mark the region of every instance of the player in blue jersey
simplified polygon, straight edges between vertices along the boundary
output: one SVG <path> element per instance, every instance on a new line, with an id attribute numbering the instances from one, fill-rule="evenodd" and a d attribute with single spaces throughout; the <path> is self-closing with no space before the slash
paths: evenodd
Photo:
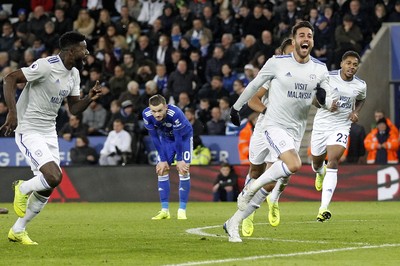
<path id="1" fill-rule="evenodd" d="M 149 106 L 142 113 L 145 128 L 147 129 L 154 145 L 158 153 L 158 162 L 156 166 L 156 172 L 158 176 L 158 188 L 162 210 L 156 216 L 152 217 L 153 220 L 170 219 L 169 206 L 170 185 L 169 176 L 170 165 L 176 160 L 176 166 L 179 176 L 179 207 L 177 215 L 178 219 L 183 220 L 187 219 L 186 212 L 186 207 L 188 200 L 190 189 L 190 175 L 189 170 L 192 154 L 193 144 L 193 130 L 191 125 L 180 108 L 174 105 L 168 104 L 163 96 L 156 94 L 149 99 Z"/>
<path id="2" fill-rule="evenodd" d="M 90 103 L 101 96 L 101 89 L 98 81 L 90 91 L 87 97 L 80 99 L 80 77 L 79 72 L 83 66 L 83 61 L 89 53 L 87 47 L 84 35 L 76 32 L 67 32 L 60 37 L 59 43 L 61 51 L 58 55 L 38 59 L 31 66 L 22 68 L 12 72 L 4 78 L 4 89 L 6 102 L 9 109 L 6 121 L 0 129 L 5 129 L 5 134 L 8 135 L 15 130 L 15 139 L 19 148 L 29 162 L 35 176 L 27 181 L 19 180 L 13 183 L 15 193 L 14 200 L 14 209 L 19 218 L 8 233 L 9 240 L 27 245 L 37 245 L 37 242 L 31 240 L 25 229 L 27 225 L 45 206 L 54 188 L 60 184 L 62 179 L 62 172 L 60 166 L 60 159 L 57 134 L 55 124 L 57 114 L 62 102 L 67 98 L 70 112 L 75 115 L 84 111 Z M 15 101 L 16 83 L 26 83 L 17 103 Z"/>
<path id="3" fill-rule="evenodd" d="M 355 75 L 358 69 L 360 62 L 360 57 L 358 53 L 353 51 L 348 51 L 342 56 L 341 65 L 341 69 L 329 72 L 330 81 L 330 85 L 338 91 L 339 97 L 337 103 L 338 111 L 333 113 L 321 108 L 318 110 L 314 119 L 311 141 L 312 167 L 316 174 L 315 187 L 318 192 L 322 190 L 321 203 L 317 217 L 317 221 L 322 222 L 331 219 L 331 213 L 328 208 L 337 184 L 339 162 L 347 146 L 351 123 L 358 121 L 358 115 L 365 101 L 367 88 L 366 83 Z M 325 160 L 327 154 L 328 156 L 328 162 L 325 166 Z"/>

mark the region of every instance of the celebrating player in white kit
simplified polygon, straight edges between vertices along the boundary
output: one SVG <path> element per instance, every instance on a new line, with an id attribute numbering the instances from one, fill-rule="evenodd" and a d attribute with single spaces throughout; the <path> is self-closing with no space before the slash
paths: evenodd
<path id="1" fill-rule="evenodd" d="M 239 223 L 254 211 L 254 206 L 249 203 L 258 190 L 265 185 L 274 183 L 280 178 L 287 178 L 300 169 L 302 164 L 298 152 L 304 133 L 310 108 L 316 95 L 316 104 L 327 109 L 335 108 L 334 104 L 336 100 L 329 84 L 328 71 L 325 64 L 311 57 L 310 53 L 314 45 L 312 25 L 305 20 L 296 24 L 292 29 L 295 51 L 291 54 L 271 57 L 259 72 L 255 79 L 251 81 L 234 105 L 231 111 L 231 120 L 236 125 L 240 120 L 238 112 L 242 107 L 257 91 L 259 87 L 269 80 L 272 82 L 269 91 L 269 103 L 263 123 L 263 128 L 271 158 L 277 159 L 269 169 L 264 172 L 259 178 L 248 184 L 238 197 L 238 211 L 224 224 L 224 228 L 228 235 L 230 242 L 242 242 L 239 233 Z"/>
<path id="2" fill-rule="evenodd" d="M 60 160 L 57 134 L 55 124 L 58 111 L 65 98 L 67 98 L 70 112 L 75 115 L 84 111 L 90 103 L 101 96 L 101 89 L 98 81 L 86 97 L 80 100 L 80 79 L 79 72 L 83 66 L 83 61 L 89 53 L 85 40 L 85 36 L 77 32 L 66 32 L 60 38 L 59 43 L 61 51 L 59 55 L 51 56 L 39 59 L 30 66 L 19 69 L 11 73 L 4 78 L 4 85 L 5 97 L 9 112 L 5 123 L 0 129 L 4 128 L 7 136 L 15 129 L 16 133 L 15 138 L 17 145 L 30 163 L 34 177 L 26 181 L 19 180 L 14 183 L 14 210 L 19 217 L 8 233 L 9 240 L 27 245 L 37 245 L 37 242 L 32 241 L 25 230 L 27 225 L 44 207 L 54 188 L 61 184 L 62 174 L 59 164 Z M 15 101 L 16 83 L 27 83 L 17 103 Z"/>
<path id="3" fill-rule="evenodd" d="M 264 118 L 268 103 L 268 90 L 270 85 L 270 81 L 266 82 L 248 102 L 249 107 L 255 111 L 260 113 L 256 122 L 253 133 L 250 140 L 249 151 L 249 155 L 250 167 L 248 175 L 246 177 L 245 185 L 252 179 L 256 179 L 267 169 L 272 165 L 269 156 L 269 150 L 267 149 L 266 140 L 262 127 L 262 121 Z M 268 218 L 271 226 L 278 226 L 280 221 L 280 213 L 278 203 L 277 203 L 280 195 L 283 191 L 287 184 L 288 179 L 281 178 L 275 185 L 272 184 L 260 189 L 253 198 L 251 202 L 257 209 L 265 199 L 267 196 L 269 208 Z M 254 229 L 253 221 L 255 212 L 242 221 L 242 236 L 252 236 Z M 292 52 L 294 48 L 292 44 L 292 39 L 288 38 L 283 40 L 279 49 L 281 54 L 288 54 Z"/>
<path id="4" fill-rule="evenodd" d="M 338 111 L 333 113 L 321 108 L 318 110 L 314 120 L 311 141 L 312 166 L 316 174 L 315 187 L 318 192 L 322 190 L 321 203 L 317 217 L 317 221 L 323 222 L 331 218 L 331 212 L 327 209 L 330 203 L 337 184 L 338 165 L 347 145 L 351 122 L 358 122 L 358 115 L 365 101 L 366 95 L 366 83 L 355 75 L 358 69 L 360 62 L 360 57 L 358 53 L 353 51 L 348 51 L 342 56 L 341 69 L 330 72 L 330 85 L 337 90 L 339 97 L 337 103 Z M 328 154 L 328 162 L 326 166 L 324 164 L 326 156 Z"/>

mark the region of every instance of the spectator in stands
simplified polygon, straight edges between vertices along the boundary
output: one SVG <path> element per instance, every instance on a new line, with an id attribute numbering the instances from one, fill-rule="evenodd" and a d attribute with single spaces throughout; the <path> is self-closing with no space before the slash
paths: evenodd
<path id="1" fill-rule="evenodd" d="M 136 61 L 133 53 L 129 52 L 127 52 L 123 54 L 123 62 L 121 65 L 124 71 L 126 76 L 131 80 L 135 80 L 136 78 L 136 74 L 139 67 L 139 66 Z"/>
<path id="2" fill-rule="evenodd" d="M 124 158 L 131 152 L 131 136 L 128 132 L 124 130 L 124 124 L 120 119 L 116 119 L 113 123 L 113 130 L 109 134 L 100 153 L 100 157 L 99 162 L 100 165 L 118 165 L 124 163 L 122 160 Z"/>
<path id="3" fill-rule="evenodd" d="M 364 140 L 364 144 L 367 151 L 368 152 L 367 161 L 368 164 L 398 164 L 398 157 L 397 152 L 399 147 L 398 138 L 398 134 L 394 134 L 388 125 L 385 118 L 382 118 L 377 121 L 377 127 L 371 131 Z"/>
<path id="4" fill-rule="evenodd" d="M 196 76 L 192 72 L 188 70 L 187 65 L 187 60 L 180 59 L 178 63 L 176 70 L 170 74 L 168 81 L 168 91 L 169 95 L 173 97 L 176 104 L 179 100 L 179 94 L 184 91 L 188 93 L 189 97 L 193 99 L 198 87 L 198 80 Z"/>
<path id="5" fill-rule="evenodd" d="M 110 39 L 106 36 L 100 36 L 96 41 L 95 45 L 94 46 L 94 53 L 93 53 L 97 59 L 101 62 L 103 62 L 105 57 L 105 53 L 110 52 L 113 50 L 113 45 Z"/>
<path id="6" fill-rule="evenodd" d="M 205 77 L 205 62 L 201 56 L 199 50 L 195 49 L 196 50 L 192 50 L 190 54 L 190 59 L 188 63 L 188 67 L 189 71 L 193 71 L 191 72 L 196 76 L 198 81 L 199 81 L 199 87 L 206 82 Z"/>
<path id="7" fill-rule="evenodd" d="M 199 120 L 196 118 L 195 113 L 195 109 L 193 108 L 187 107 L 189 108 L 185 108 L 184 113 L 186 117 L 191 124 L 193 129 L 193 136 L 195 136 L 204 135 L 206 131 L 205 128 L 204 124 Z M 193 156 L 192 159 L 193 161 Z"/>
<path id="8" fill-rule="evenodd" d="M 46 49 L 48 51 L 52 53 L 53 52 L 55 48 L 59 48 L 58 45 L 58 40 L 60 36 L 59 34 L 55 32 L 55 25 L 53 21 L 47 21 L 45 24 L 44 28 L 44 32 L 41 34 L 41 38 Z"/>
<path id="9" fill-rule="evenodd" d="M 126 91 L 122 92 L 118 100 L 121 103 L 127 100 L 129 100 L 131 101 L 135 111 L 137 112 L 137 110 L 139 103 L 140 95 L 139 88 L 139 84 L 135 81 L 133 80 L 128 83 Z"/>
<path id="10" fill-rule="evenodd" d="M 102 96 L 101 98 L 97 100 L 97 103 L 102 106 L 103 106 L 104 109 L 109 110 L 111 102 L 114 100 L 114 95 L 112 95 L 112 94 L 109 87 L 107 83 L 102 83 L 101 85 L 100 83 L 101 94 L 102 92 Z"/>
<path id="11" fill-rule="evenodd" d="M 150 44 L 152 47 L 156 47 L 159 43 L 159 39 L 164 32 L 162 23 L 160 19 L 156 19 L 153 24 L 150 30 L 146 33 L 149 38 Z M 155 48 L 154 50 L 156 50 Z"/>
<path id="12" fill-rule="evenodd" d="M 212 39 L 216 42 L 218 42 L 221 36 L 220 25 L 220 21 L 218 17 L 213 15 L 213 11 L 211 6 L 207 5 L 203 7 L 201 18 L 204 26 L 212 31 Z"/>
<path id="13" fill-rule="evenodd" d="M 234 93 L 233 92 L 233 84 L 236 79 L 238 79 L 238 77 L 235 71 L 233 70 L 231 65 L 227 63 L 223 65 L 222 66 L 222 72 L 223 78 L 222 76 L 223 82 L 223 88 L 230 94 Z"/>
<path id="14" fill-rule="evenodd" d="M 107 33 L 107 27 L 114 24 L 112 20 L 111 19 L 109 11 L 105 9 L 101 9 L 99 15 L 99 16 L 96 22 L 96 25 L 94 33 L 95 36 L 105 36 Z"/>
<path id="15" fill-rule="evenodd" d="M 141 31 L 139 24 L 135 22 L 130 22 L 128 26 L 127 32 L 125 36 L 128 46 L 129 52 L 133 52 L 136 48 L 137 44 L 137 40 L 139 39 Z"/>
<path id="16" fill-rule="evenodd" d="M 191 51 L 192 51 L 197 48 L 191 45 L 189 38 L 185 36 L 183 36 L 180 40 L 179 46 L 178 48 L 181 53 L 182 58 L 188 61 Z"/>
<path id="17" fill-rule="evenodd" d="M 155 74 L 155 66 L 152 61 L 148 61 L 149 64 L 144 64 L 138 68 L 136 81 L 139 83 L 139 87 L 142 93 L 144 89 L 145 91 L 146 83 L 149 81 L 153 81 Z"/>
<path id="18" fill-rule="evenodd" d="M 140 115 L 144 109 L 148 106 L 148 102 L 150 98 L 158 93 L 158 89 L 156 83 L 152 80 L 148 80 L 145 85 L 145 89 L 144 93 L 140 95 L 139 103 L 139 107 L 138 114 Z"/>
<path id="19" fill-rule="evenodd" d="M 329 28 L 328 21 L 325 16 L 320 16 L 316 22 L 315 27 L 315 32 L 314 37 L 315 43 L 312 55 L 322 61 L 326 63 L 328 70 L 332 68 L 334 48 L 334 39 L 333 30 Z"/>
<path id="20" fill-rule="evenodd" d="M 201 89 L 198 94 L 200 98 L 206 98 L 210 99 L 210 102 L 211 106 L 217 106 L 218 104 L 218 100 L 225 96 L 229 96 L 229 92 L 228 91 L 224 89 L 223 84 L 222 77 L 220 76 L 213 76 L 210 84 L 205 84 Z"/>
<path id="21" fill-rule="evenodd" d="M 161 34 L 158 39 L 158 46 L 156 46 L 153 61 L 155 61 L 157 64 L 166 65 L 171 63 L 171 54 L 173 49 L 170 43 L 170 41 L 169 36 L 165 34 Z"/>
<path id="22" fill-rule="evenodd" d="M 195 18 L 192 23 L 193 27 L 188 31 L 186 32 L 184 36 L 189 40 L 191 45 L 196 48 L 200 48 L 200 38 L 203 36 L 207 36 L 211 43 L 213 40 L 213 35 L 211 30 L 205 27 L 204 26 L 202 20 L 199 18 Z"/>
<path id="23" fill-rule="evenodd" d="M 176 104 L 177 108 L 178 107 L 184 112 L 185 109 L 187 108 L 191 108 L 192 106 L 191 100 L 189 94 L 186 92 L 184 91 L 179 94 L 178 102 Z"/>
<path id="24" fill-rule="evenodd" d="M 214 44 L 210 42 L 210 41 L 206 35 L 203 35 L 200 39 L 200 49 L 199 47 L 200 54 L 203 60 L 206 62 L 210 59 L 212 58 L 214 51 Z"/>
<path id="25" fill-rule="evenodd" d="M 200 120 L 200 122 L 204 125 L 206 125 L 207 122 L 211 120 L 211 108 L 210 99 L 208 98 L 201 98 L 200 101 L 198 108 L 196 110 L 196 118 Z"/>
<path id="26" fill-rule="evenodd" d="M 141 8 L 141 1 L 137 0 L 127 0 L 126 2 L 126 6 L 127 6 L 129 11 L 129 15 L 136 21 L 140 14 Z"/>
<path id="27" fill-rule="evenodd" d="M 229 33 L 224 33 L 222 36 L 221 41 L 221 45 L 224 50 L 224 54 L 226 59 L 228 60 L 227 63 L 234 69 L 237 67 L 239 58 L 238 55 L 240 51 L 239 47 L 234 43 L 234 39 L 233 34 Z"/>
<path id="28" fill-rule="evenodd" d="M 251 62 L 251 61 L 259 50 L 260 50 L 260 47 L 255 37 L 251 35 L 246 35 L 244 39 L 243 40 L 244 48 L 240 51 L 239 58 L 239 63 L 238 67 L 243 67 L 247 64 Z"/>
<path id="29" fill-rule="evenodd" d="M 13 48 L 14 42 L 16 37 L 13 31 L 13 28 L 11 23 L 6 21 L 2 26 L 2 31 L 0 37 L 0 51 L 8 51 Z"/>
<path id="30" fill-rule="evenodd" d="M 343 24 L 337 27 L 335 31 L 336 48 L 335 53 L 335 66 L 339 66 L 342 56 L 345 52 L 349 50 L 353 50 L 359 53 L 361 53 L 362 48 L 363 36 L 359 27 L 353 23 L 353 19 L 350 14 L 346 14 L 343 18 Z"/>
<path id="31" fill-rule="evenodd" d="M 391 11 L 388 16 L 387 22 L 400 22 L 400 1 L 398 0 L 397 0 L 394 7 L 394 10 Z"/>
<path id="32" fill-rule="evenodd" d="M 171 4 L 167 3 L 164 6 L 162 15 L 157 18 L 160 19 L 162 23 L 164 32 L 168 34 L 171 32 L 172 26 L 175 20 L 175 16 L 173 7 Z"/>
<path id="33" fill-rule="evenodd" d="M 385 112 L 382 110 L 378 109 L 374 112 L 374 116 L 375 122 L 371 127 L 371 130 L 375 128 L 377 125 L 377 123 L 379 120 L 384 118 L 386 122 L 386 123 L 392 132 L 394 132 L 393 134 L 399 135 L 399 131 L 398 128 L 394 125 L 390 119 L 385 116 Z"/>
<path id="34" fill-rule="evenodd" d="M 237 183 L 238 178 L 231 165 L 227 163 L 222 163 L 220 167 L 220 172 L 217 176 L 213 188 L 213 202 L 223 201 L 232 202 L 238 192 Z"/>
<path id="35" fill-rule="evenodd" d="M 219 99 L 218 104 L 219 107 L 221 112 L 221 119 L 222 119 L 227 122 L 230 121 L 230 101 L 228 96 L 224 96 Z"/>
<path id="36" fill-rule="evenodd" d="M 50 19 L 45 12 L 43 6 L 37 5 L 33 10 L 32 15 L 29 21 L 28 27 L 28 31 L 35 35 L 36 36 L 40 36 L 43 31 L 45 23 L 50 20 Z"/>
<path id="37" fill-rule="evenodd" d="M 109 83 L 110 89 L 112 94 L 114 95 L 115 99 L 117 99 L 120 97 L 121 93 L 125 91 L 130 80 L 130 78 L 129 77 L 125 75 L 125 72 L 122 66 L 118 65 L 117 64 L 114 68 L 114 75 L 110 78 Z"/>
<path id="38" fill-rule="evenodd" d="M 138 40 L 138 45 L 135 49 L 134 54 L 135 52 L 135 58 L 137 61 L 140 66 L 148 60 L 150 60 L 151 61 L 154 57 L 154 50 L 150 43 L 149 37 L 145 35 L 141 35 Z"/>
<path id="39" fill-rule="evenodd" d="M 251 14 L 245 19 L 243 27 L 243 35 L 251 35 L 255 37 L 256 39 L 260 39 L 261 35 L 263 31 L 268 29 L 268 23 L 267 19 L 263 16 L 263 9 L 262 5 L 258 4 L 256 5 L 255 5 Z M 291 1 L 286 1 L 289 2 Z"/>
<path id="40" fill-rule="evenodd" d="M 71 31 L 73 28 L 73 22 L 70 15 L 72 14 L 67 14 L 69 15 L 65 16 L 65 11 L 63 7 L 59 5 L 57 5 L 54 12 L 54 18 L 55 32 L 60 35 L 64 33 L 64 32 Z"/>
<path id="41" fill-rule="evenodd" d="M 103 75 L 106 79 L 110 79 L 114 74 L 115 65 L 116 67 L 118 64 L 117 60 L 112 51 L 110 52 L 106 52 L 104 55 L 104 60 L 102 63 L 102 77 Z"/>
<path id="42" fill-rule="evenodd" d="M 82 123 L 88 126 L 88 135 L 104 135 L 104 128 L 106 120 L 107 112 L 105 108 L 100 104 L 96 101 L 92 101 L 89 105 L 89 107 L 83 112 L 82 117 Z"/>
<path id="43" fill-rule="evenodd" d="M 226 121 L 222 120 L 221 117 L 221 112 L 219 108 L 220 107 L 213 107 L 211 110 L 211 120 L 206 123 L 207 129 L 207 134 L 210 135 L 225 135 L 225 134 L 226 126 L 225 128 Z"/>
<path id="44" fill-rule="evenodd" d="M 375 5 L 374 12 L 374 16 L 373 16 L 371 24 L 372 38 L 374 38 L 377 32 L 378 32 L 382 25 L 382 23 L 386 21 L 387 17 L 387 13 L 385 7 L 386 6 L 382 3 L 378 3 Z"/>
<path id="45" fill-rule="evenodd" d="M 276 45 L 274 44 L 272 32 L 271 32 L 268 30 L 264 30 L 261 34 L 261 40 L 259 45 L 262 52 L 265 56 L 265 61 L 267 60 L 275 54 L 275 51 Z"/>
<path id="46" fill-rule="evenodd" d="M 92 88 L 96 82 L 98 80 L 100 84 L 105 84 L 106 79 L 105 78 L 102 74 L 101 69 L 95 66 L 89 70 L 89 79 L 86 83 L 82 88 L 82 91 L 85 96 L 89 91 L 91 87 Z"/>
<path id="47" fill-rule="evenodd" d="M 153 80 L 157 85 L 158 91 L 165 96 L 167 95 L 168 91 L 168 77 L 166 67 L 164 64 L 158 64 L 156 67 L 156 74 Z"/>
<path id="48" fill-rule="evenodd" d="M 72 165 L 92 165 L 97 164 L 99 157 L 99 156 L 95 149 L 89 146 L 89 139 L 85 136 L 78 136 L 75 143 L 75 147 L 71 148 L 70 152 L 71 162 Z"/>
<path id="49" fill-rule="evenodd" d="M 248 121 L 243 129 L 240 130 L 238 140 L 238 148 L 240 164 L 248 165 L 250 164 L 249 157 L 249 151 L 250 139 L 253 133 L 256 122 L 258 117 L 258 113 L 253 112 L 255 113 L 250 114 L 248 118 Z"/>
<path id="50" fill-rule="evenodd" d="M 354 23 L 356 25 L 359 27 L 363 36 L 363 42 L 362 46 L 363 46 L 371 41 L 371 19 L 367 17 L 370 15 L 362 9 L 360 0 L 351 0 L 349 6 L 349 10 L 348 14 L 351 16 Z"/>
<path id="51" fill-rule="evenodd" d="M 175 19 L 175 23 L 177 23 L 179 25 L 182 32 L 182 33 L 186 33 L 187 31 L 191 29 L 194 16 L 193 15 L 190 11 L 190 10 L 186 4 L 182 4 L 179 8 L 179 14 Z"/>
<path id="52" fill-rule="evenodd" d="M 115 21 L 115 25 L 117 29 L 118 33 L 124 36 L 126 35 L 129 23 L 135 20 L 130 16 L 128 7 L 125 5 L 121 6 L 120 17 Z"/>
<path id="53" fill-rule="evenodd" d="M 364 145 L 364 140 L 366 136 L 365 130 L 363 126 L 359 125 L 356 123 L 352 123 L 350 130 L 348 141 L 348 146 L 347 150 L 346 163 L 351 163 L 358 164 L 365 163 L 365 155 L 366 153 Z"/>
<path id="54" fill-rule="evenodd" d="M 253 80 L 256 75 L 256 71 L 255 67 L 251 64 L 246 64 L 244 67 L 244 75 L 240 78 L 242 81 L 244 86 L 246 86 Z"/>
<path id="55" fill-rule="evenodd" d="M 78 32 L 86 36 L 89 40 L 92 39 L 96 24 L 95 20 L 94 20 L 86 9 L 81 9 L 77 18 L 73 23 L 73 30 Z"/>
<path id="56" fill-rule="evenodd" d="M 110 107 L 106 121 L 105 126 L 105 130 L 106 132 L 110 132 L 112 130 L 113 126 L 113 121 L 120 117 L 121 106 L 120 101 L 116 100 L 113 100 L 110 105 Z"/>
<path id="57" fill-rule="evenodd" d="M 207 82 L 211 82 L 212 77 L 217 76 L 222 76 L 222 67 L 227 61 L 224 56 L 224 51 L 222 47 L 220 46 L 215 46 L 212 58 L 208 59 L 206 63 L 206 69 L 205 74 L 206 80 Z"/>
<path id="58" fill-rule="evenodd" d="M 27 22 L 28 16 L 28 12 L 26 9 L 22 8 L 20 8 L 17 13 L 18 16 L 16 21 L 14 22 L 12 22 L 12 27 L 13 25 L 14 32 L 24 32 L 24 33 L 28 32 L 28 20 Z"/>
<path id="59" fill-rule="evenodd" d="M 280 17 L 275 39 L 279 40 L 279 44 L 283 38 L 289 37 L 290 31 L 290 30 L 295 24 L 297 20 L 301 19 L 301 15 L 297 9 L 297 6 L 296 1 L 292 0 L 287 0 L 286 3 L 286 7 L 284 11 L 280 13 Z"/>
<path id="60" fill-rule="evenodd" d="M 192 156 L 191 165 L 209 165 L 211 161 L 211 153 L 210 149 L 203 144 L 201 139 L 199 135 L 195 136 L 194 134 L 193 139 L 193 149 Z"/>
<path id="61" fill-rule="evenodd" d="M 80 115 L 73 115 L 71 114 L 69 118 L 69 122 L 64 125 L 58 133 L 58 135 L 67 141 L 71 141 L 73 137 L 74 138 L 80 135 L 86 136 L 88 133 L 88 126 L 82 123 L 82 116 Z"/>
<path id="62" fill-rule="evenodd" d="M 182 35 L 182 31 L 179 24 L 175 23 L 172 26 L 171 30 L 171 34 L 170 37 L 173 48 L 177 50 L 179 47 L 180 41 L 183 36 Z"/>
<path id="63" fill-rule="evenodd" d="M 163 12 L 164 2 L 162 1 L 151 0 L 147 1 L 143 1 L 140 13 L 137 19 L 141 24 L 141 28 L 144 29 L 150 29 L 152 26 L 155 20 L 163 14 Z"/>

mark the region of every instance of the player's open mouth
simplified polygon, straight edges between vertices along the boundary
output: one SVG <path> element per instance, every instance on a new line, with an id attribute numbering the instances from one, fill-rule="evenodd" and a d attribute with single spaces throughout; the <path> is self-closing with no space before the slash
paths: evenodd
<path id="1" fill-rule="evenodd" d="M 308 50 L 309 46 L 309 44 L 308 43 L 305 43 L 301 44 L 300 48 L 303 50 Z"/>

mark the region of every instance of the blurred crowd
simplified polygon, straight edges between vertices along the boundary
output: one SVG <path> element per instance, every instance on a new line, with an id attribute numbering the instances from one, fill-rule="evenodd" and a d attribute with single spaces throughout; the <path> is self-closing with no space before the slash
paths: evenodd
<path id="1" fill-rule="evenodd" d="M 81 117 L 71 115 L 65 103 L 60 110 L 56 125 L 59 136 L 68 141 L 76 141 L 79 136 L 79 146 L 89 146 L 87 136 L 103 135 L 110 137 L 123 133 L 132 144 L 125 148 L 103 149 L 99 156 L 90 155 L 89 163 L 105 162 L 103 156 L 119 156 L 117 160 L 127 163 L 143 163 L 143 137 L 146 133 L 141 122 L 141 111 L 148 106 L 148 98 L 157 93 L 164 95 L 168 101 L 180 107 L 193 125 L 195 135 L 238 135 L 240 130 L 244 128 L 251 110 L 244 108 L 242 112 L 243 122 L 240 128 L 234 127 L 229 121 L 229 109 L 266 61 L 275 54 L 282 40 L 290 35 L 291 27 L 299 20 L 309 20 L 315 28 L 315 45 L 312 55 L 327 64 L 329 69 L 337 69 L 342 53 L 351 49 L 363 54 L 383 22 L 400 22 L 400 0 L 350 0 L 344 1 L 314 0 L 246 0 L 103 0 L 19 0 L 2 6 L 0 13 L 0 64 L 1 78 L 17 68 L 28 66 L 38 58 L 59 53 L 58 39 L 64 32 L 75 30 L 85 35 L 90 53 L 81 75 L 81 92 L 83 97 L 98 79 L 104 95 L 99 101 L 92 102 Z M 0 89 L 0 126 L 4 121 L 7 113 L 1 84 Z M 25 84 L 18 84 L 17 100 Z"/>

